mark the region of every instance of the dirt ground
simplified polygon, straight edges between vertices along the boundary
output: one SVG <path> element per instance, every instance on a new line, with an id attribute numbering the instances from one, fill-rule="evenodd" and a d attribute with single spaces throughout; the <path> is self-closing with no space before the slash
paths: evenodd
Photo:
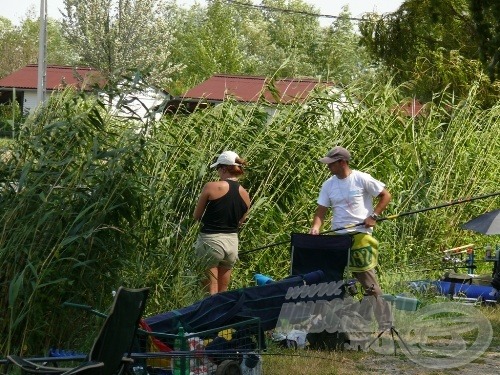
<path id="1" fill-rule="evenodd" d="M 472 362 L 460 367 L 444 369 L 431 369 L 415 364 L 399 352 L 397 356 L 391 355 L 385 355 L 371 356 L 363 360 L 363 365 L 367 372 L 379 374 L 386 374 L 390 375 L 394 374 L 403 375 L 421 375 L 425 374 L 442 375 L 496 375 L 500 374 L 500 347 L 491 348 L 479 358 Z"/>

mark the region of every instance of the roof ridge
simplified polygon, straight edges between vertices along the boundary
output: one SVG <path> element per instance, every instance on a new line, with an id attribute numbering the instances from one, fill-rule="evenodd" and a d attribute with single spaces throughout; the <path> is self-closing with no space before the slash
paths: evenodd
<path id="1" fill-rule="evenodd" d="M 228 78 L 246 79 L 251 80 L 261 80 L 268 81 L 272 79 L 272 77 L 266 76 L 241 75 L 235 74 L 215 74 L 211 77 Z M 275 81 L 279 81 L 302 82 L 326 83 L 332 83 L 328 81 L 323 81 L 317 78 L 307 77 L 284 77 L 282 78 L 276 78 Z"/>
<path id="2" fill-rule="evenodd" d="M 53 64 L 49 64 L 45 67 L 49 68 L 62 69 L 66 69 L 70 70 L 74 69 L 78 69 L 95 70 L 95 69 L 89 66 L 79 66 L 61 65 Z M 29 64 L 24 67 L 38 67 L 38 64 Z"/>

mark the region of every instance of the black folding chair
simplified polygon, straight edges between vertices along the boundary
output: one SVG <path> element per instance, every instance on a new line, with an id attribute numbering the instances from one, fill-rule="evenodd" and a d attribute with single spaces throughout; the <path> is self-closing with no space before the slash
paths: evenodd
<path id="1" fill-rule="evenodd" d="M 344 273 L 348 272 L 348 262 L 353 239 L 350 235 L 314 235 L 299 233 L 292 233 L 291 238 L 291 275 L 298 275 L 320 270 L 324 272 L 326 281 L 342 281 L 344 278 Z"/>
<path id="2" fill-rule="evenodd" d="M 41 365 L 38 360 L 11 355 L 7 356 L 8 361 L 21 368 L 23 372 L 35 374 L 47 374 L 60 375 L 81 374 L 102 375 L 121 374 L 132 361 L 130 357 L 134 340 L 145 306 L 149 292 L 149 288 L 131 289 L 120 287 L 117 291 L 111 310 L 104 323 L 94 343 L 90 353 L 80 365 L 72 368 L 54 367 Z M 71 359 L 66 356 L 65 360 Z"/>
<path id="3" fill-rule="evenodd" d="M 315 271 L 323 271 L 326 282 L 342 282 L 341 293 L 338 297 L 342 297 L 345 292 L 345 275 L 348 275 L 350 251 L 353 241 L 351 235 L 315 235 L 296 233 L 292 233 L 291 238 L 291 275 L 298 275 Z M 333 332 L 321 331 L 323 332 L 307 333 L 307 339 L 311 348 L 316 349 L 330 349 L 334 350 L 341 349 L 348 340 L 346 334 L 339 331 Z"/>

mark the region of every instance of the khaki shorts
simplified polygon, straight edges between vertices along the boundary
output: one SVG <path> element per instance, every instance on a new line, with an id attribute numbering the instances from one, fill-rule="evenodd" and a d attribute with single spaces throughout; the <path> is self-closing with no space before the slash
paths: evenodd
<path id="1" fill-rule="evenodd" d="M 238 259 L 238 233 L 199 233 L 195 247 L 196 253 L 199 258 L 206 262 L 207 268 L 220 267 L 230 269 L 232 269 Z"/>

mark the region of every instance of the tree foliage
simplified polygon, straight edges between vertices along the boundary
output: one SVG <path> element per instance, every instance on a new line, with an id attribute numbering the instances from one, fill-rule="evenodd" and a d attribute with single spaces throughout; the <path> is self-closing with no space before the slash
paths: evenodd
<path id="1" fill-rule="evenodd" d="M 313 63 L 317 68 L 317 74 L 326 79 L 346 85 L 355 80 L 370 66 L 370 58 L 365 48 L 359 45 L 359 35 L 354 32 L 355 26 L 351 20 L 348 7 L 345 7 L 334 22 L 329 27 L 321 29 L 321 38 L 319 38 L 318 45 L 311 57 Z"/>
<path id="2" fill-rule="evenodd" d="M 234 74 L 243 74 L 286 77 L 297 76 L 320 77 L 324 79 L 333 79 L 345 83 L 357 76 L 370 64 L 364 49 L 358 46 L 359 36 L 355 33 L 354 26 L 349 20 L 350 13 L 346 9 L 331 27 L 322 27 L 314 13 L 318 13 L 316 9 L 302 0 L 264 0 L 261 7 L 254 7 L 251 1 L 232 3 L 216 0 L 208 3 L 207 8 L 196 5 L 179 13 L 176 26 L 175 39 L 172 45 L 172 58 L 175 63 L 184 65 L 184 70 L 175 74 L 174 81 L 179 83 L 175 89 L 181 91 L 217 73 Z"/>
<path id="3" fill-rule="evenodd" d="M 347 8 L 330 27 L 322 27 L 314 13 L 318 11 L 302 0 L 266 0 L 261 8 L 217 0 L 209 2 L 205 8 L 196 4 L 187 9 L 177 6 L 175 1 L 159 0 L 95 0 L 87 1 L 65 0 L 65 9 L 62 23 L 51 20 L 49 24 L 48 41 L 48 61 L 55 64 L 70 65 L 77 63 L 92 66 L 110 78 L 120 77 L 130 71 L 139 69 L 150 74 L 148 81 L 174 93 L 180 93 L 216 73 L 262 75 L 275 75 L 280 77 L 301 76 L 317 77 L 347 83 L 359 74 L 370 63 L 364 50 L 358 46 L 359 36 L 355 33 Z M 0 47 L 6 52 L 2 54 L 4 75 L 29 63 L 36 62 L 38 54 L 38 20 L 32 14 L 17 28 L 6 19 L 0 24 Z"/>
<path id="4" fill-rule="evenodd" d="M 446 89 L 456 95 L 465 96 L 475 81 L 479 81 L 485 84 L 485 100 L 489 102 L 489 97 L 498 93 L 498 89 L 484 82 L 481 69 L 477 69 L 480 57 L 478 49 L 476 28 L 469 7 L 469 0 L 406 0 L 396 12 L 380 17 L 373 14 L 367 15 L 360 27 L 362 42 L 374 58 L 381 62 L 396 75 L 396 83 L 414 81 L 412 89 L 422 100 L 430 100 L 436 92 Z"/>
<path id="5" fill-rule="evenodd" d="M 183 66 L 183 70 L 174 75 L 174 81 L 180 81 L 180 91 L 192 85 L 216 73 L 235 74 L 244 70 L 245 59 L 241 41 L 240 29 L 236 24 L 236 15 L 234 8 L 223 4 L 219 1 L 214 1 L 206 9 L 196 5 L 187 10 L 181 10 L 176 21 L 175 38 L 171 47 L 171 55 L 172 61 Z"/>
<path id="6" fill-rule="evenodd" d="M 476 30 L 476 35 L 479 45 L 479 53 L 480 59 L 487 67 L 489 76 L 491 81 L 495 81 L 496 79 L 500 79 L 500 2 L 496 0 L 469 0 L 472 17 Z"/>
<path id="7" fill-rule="evenodd" d="M 86 1 L 72 0 L 64 0 L 65 10 L 63 23 L 66 37 L 77 49 L 83 62 L 97 69 L 107 77 L 112 78 L 119 77 L 129 71 L 139 69 L 150 73 L 150 82 L 166 87 L 171 74 L 174 69 L 169 59 L 170 46 L 172 39 L 169 13 L 169 9 L 176 6 L 172 3 L 168 3 L 163 0 L 90 0 Z"/>
<path id="8" fill-rule="evenodd" d="M 480 64 L 487 65 L 490 79 L 494 81 L 500 68 L 499 59 L 500 28 L 498 24 L 500 3 L 496 1 L 456 0 L 408 0 L 395 12 L 382 17 L 369 13 L 360 24 L 361 38 L 350 19 L 347 7 L 329 27 L 321 26 L 314 7 L 302 0 L 265 0 L 258 7 L 250 0 L 235 3 L 218 0 L 209 1 L 206 6 L 194 5 L 189 8 L 178 7 L 175 0 L 65 0 L 64 24 L 49 21 L 48 62 L 59 64 L 79 63 L 92 66 L 111 78 L 120 77 L 127 72 L 139 69 L 149 74 L 149 81 L 177 95 L 216 73 L 286 77 L 295 76 L 316 77 L 347 85 L 361 75 L 375 72 L 395 74 L 395 83 L 411 82 L 407 92 L 426 102 L 442 89 L 461 97 L 466 94 L 474 82 L 480 82 L 484 102 L 490 105 L 498 93 L 498 86 L 488 84 Z M 31 14 L 19 27 L 4 18 L 0 23 L 0 77 L 37 59 L 38 37 L 38 22 Z M 374 66 L 373 60 L 378 60 L 380 70 L 367 69 Z"/>
<path id="9" fill-rule="evenodd" d="M 3 77 L 28 64 L 37 63 L 39 51 L 39 19 L 29 12 L 24 19 L 22 19 L 19 25 L 14 25 L 11 21 L 4 17 L 0 17 L 0 77 Z M 63 38 L 62 29 L 62 25 L 59 21 L 49 18 L 47 24 L 47 64 L 69 65 L 75 62 L 76 56 L 74 50 L 68 41 Z"/>

